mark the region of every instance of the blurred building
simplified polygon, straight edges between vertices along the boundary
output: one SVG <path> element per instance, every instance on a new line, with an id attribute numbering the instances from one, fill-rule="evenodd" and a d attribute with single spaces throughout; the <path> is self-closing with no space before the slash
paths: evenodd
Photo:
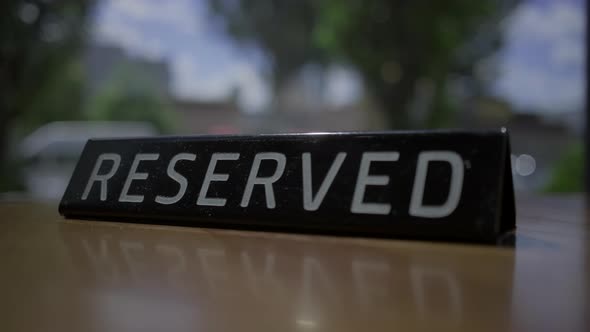
<path id="1" fill-rule="evenodd" d="M 522 110 L 517 113 L 512 110 L 511 105 L 501 99 L 491 98 L 479 98 L 470 103 L 470 108 L 459 114 L 458 127 L 469 129 L 496 129 L 500 127 L 505 127 L 509 130 L 511 142 L 512 162 L 515 186 L 517 191 L 535 191 L 542 190 L 549 180 L 555 165 L 571 147 L 580 141 L 581 132 L 580 127 L 582 123 L 579 119 L 581 112 L 570 112 L 555 116 L 544 116 L 530 111 Z"/>
<path id="2" fill-rule="evenodd" d="M 346 107 L 348 108 L 330 109 L 307 110 L 291 112 L 278 112 L 255 115 L 251 115 L 246 119 L 250 124 L 249 128 L 254 128 L 253 131 L 258 132 L 269 132 L 273 133 L 282 132 L 326 132 L 349 131 L 380 130 L 386 128 L 386 123 L 383 119 L 382 115 L 372 109 L 364 109 L 360 106 Z"/>
<path id="3" fill-rule="evenodd" d="M 32 198 L 46 200 L 56 200 L 60 198 L 65 190 L 80 155 L 87 140 L 91 138 L 113 138 L 154 136 L 156 132 L 155 128 L 148 123 L 134 122 L 83 122 L 71 121 L 69 122 L 53 122 L 39 128 L 23 139 L 18 148 L 19 157 L 24 161 L 23 169 L 25 186 L 28 193 Z"/>
<path id="4" fill-rule="evenodd" d="M 119 71 L 131 68 L 136 71 L 140 72 L 143 76 L 156 86 L 155 90 L 160 92 L 165 96 L 170 96 L 170 73 L 168 65 L 165 61 L 155 60 L 151 60 L 140 57 L 134 57 L 130 56 L 120 48 L 115 46 L 100 44 L 95 42 L 87 45 L 84 53 L 85 77 L 85 93 L 87 97 L 97 94 Z"/>
<path id="5" fill-rule="evenodd" d="M 233 100 L 221 101 L 204 101 L 181 99 L 176 98 L 173 102 L 173 107 L 178 114 L 180 126 L 178 129 L 180 134 L 234 134 L 246 131 L 244 127 L 244 120 L 245 116 L 239 112 L 236 104 Z"/>
<path id="6" fill-rule="evenodd" d="M 118 47 L 94 43 L 90 43 L 85 50 L 86 96 L 96 95 L 119 71 L 132 68 L 143 76 L 156 84 L 156 91 L 161 91 L 172 106 L 179 124 L 178 134 L 223 134 L 323 131 L 368 130 L 385 128 L 379 113 L 369 110 L 358 102 L 352 104 L 336 105 L 326 102 L 324 98 L 325 90 L 329 88 L 325 73 L 318 70 L 307 70 L 296 76 L 277 94 L 275 103 L 268 112 L 246 113 L 241 111 L 236 101 L 237 92 L 224 99 L 206 100 L 179 98 L 171 91 L 171 77 L 168 62 L 147 59 L 131 56 Z"/>
<path id="7" fill-rule="evenodd" d="M 271 108 L 272 112 L 251 116 L 251 122 L 258 124 L 253 127 L 260 132 L 303 132 L 383 130 L 387 128 L 387 123 L 384 118 L 384 114 L 373 105 L 368 97 L 363 94 L 362 81 L 354 70 L 345 67 L 333 68 L 310 65 L 306 65 L 275 93 L 274 100 Z"/>

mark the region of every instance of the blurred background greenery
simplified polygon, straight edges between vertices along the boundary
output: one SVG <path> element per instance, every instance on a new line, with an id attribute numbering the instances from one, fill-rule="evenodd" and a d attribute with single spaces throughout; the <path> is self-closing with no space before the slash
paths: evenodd
<path id="1" fill-rule="evenodd" d="M 512 163 L 516 189 L 523 192 L 569 192 L 582 190 L 583 54 L 584 3 L 580 0 L 480 0 L 415 1 L 393 0 L 340 1 L 216 0 L 172 0 L 164 2 L 151 0 L 4 0 L 0 8 L 0 192 L 52 199 L 59 198 L 85 140 L 91 137 L 169 134 L 240 133 L 444 128 L 484 129 L 505 126 L 512 132 Z"/>

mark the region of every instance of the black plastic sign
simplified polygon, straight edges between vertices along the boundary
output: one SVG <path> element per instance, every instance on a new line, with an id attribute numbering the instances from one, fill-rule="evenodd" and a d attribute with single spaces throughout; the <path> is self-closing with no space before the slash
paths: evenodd
<path id="1" fill-rule="evenodd" d="M 508 134 L 503 130 L 476 132 L 446 131 L 422 131 L 367 133 L 327 133 L 239 136 L 206 136 L 92 140 L 87 143 L 59 207 L 60 213 L 68 218 L 139 222 L 174 225 L 358 234 L 385 237 L 483 242 L 495 242 L 502 234 L 515 228 L 514 199 Z"/>

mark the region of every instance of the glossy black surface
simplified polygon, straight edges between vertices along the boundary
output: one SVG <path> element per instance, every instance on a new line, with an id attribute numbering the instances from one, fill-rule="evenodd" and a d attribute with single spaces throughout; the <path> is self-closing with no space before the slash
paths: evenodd
<path id="1" fill-rule="evenodd" d="M 103 219 L 203 226 L 274 229 L 293 231 L 340 232 L 388 237 L 493 242 L 503 233 L 514 228 L 514 202 L 509 159 L 508 135 L 503 130 L 483 132 L 432 131 L 424 132 L 350 133 L 241 136 L 207 136 L 109 140 L 91 140 L 87 144 L 60 205 L 60 213 L 69 218 Z M 463 178 L 456 206 L 449 215 L 425 217 L 410 213 L 412 194 L 417 184 L 417 167 L 420 153 L 441 152 L 460 156 Z M 422 206 L 438 208 L 450 199 L 451 177 L 457 175 L 450 162 L 437 160 L 427 163 L 423 198 L 419 201 Z M 307 193 L 317 200 L 321 185 L 328 178 L 324 197 L 320 204 L 304 204 L 304 170 L 306 163 L 309 167 Z M 175 180 L 169 175 L 170 169 L 186 181 L 186 191 L 182 193 L 182 179 Z M 101 154 L 120 155 L 120 162 L 107 158 L 97 163 Z M 92 181 L 92 176 L 110 175 L 105 186 L 99 181 Z M 210 164 L 213 153 L 224 153 L 213 168 Z M 273 183 L 269 185 L 255 184 L 248 189 L 248 182 L 257 183 L 256 179 Z M 354 203 L 355 192 L 359 190 L 359 180 L 365 184 L 357 195 L 361 200 Z M 142 161 L 135 160 L 138 154 L 150 154 Z M 208 170 L 216 176 L 204 182 Z M 182 153 L 182 158 L 171 164 L 172 159 Z M 331 169 L 334 176 L 330 184 L 328 175 Z M 363 155 L 367 168 L 362 172 Z"/>

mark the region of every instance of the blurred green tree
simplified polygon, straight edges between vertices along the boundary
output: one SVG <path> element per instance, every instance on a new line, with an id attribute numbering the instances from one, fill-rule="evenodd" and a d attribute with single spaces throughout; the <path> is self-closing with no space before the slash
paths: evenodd
<path id="1" fill-rule="evenodd" d="M 554 192 L 558 193 L 571 192 L 581 192 L 584 190 L 583 185 L 583 173 L 584 157 L 582 144 L 576 144 L 568 149 L 557 163 L 551 175 L 549 182 L 545 188 L 544 187 L 545 192 Z"/>
<path id="2" fill-rule="evenodd" d="M 22 126 L 24 128 L 33 126 L 53 111 L 66 112 L 70 116 L 77 117 L 72 113 L 79 112 L 77 89 L 65 91 L 73 87 L 77 70 L 73 64 L 81 45 L 85 31 L 85 24 L 88 11 L 93 2 L 92 0 L 67 0 L 55 1 L 33 0 L 3 0 L 0 4 L 0 12 L 2 16 L 0 23 L 0 172 L 5 171 L 9 138 L 13 133 L 16 121 L 31 122 Z"/>
<path id="3" fill-rule="evenodd" d="M 61 74 L 59 79 L 55 79 L 51 84 L 40 91 L 35 99 L 31 101 L 29 112 L 22 112 L 15 117 L 13 129 L 15 137 L 20 137 L 25 136 L 44 124 L 56 121 L 73 120 L 84 120 L 85 116 L 83 113 L 83 102 L 84 74 L 82 65 L 79 59 L 73 59 L 68 63 L 63 65 Z"/>
<path id="4" fill-rule="evenodd" d="M 156 82 L 152 82 L 149 78 L 131 64 L 128 64 L 115 70 L 111 78 L 106 82 L 99 92 L 90 99 L 87 106 L 86 115 L 89 120 L 106 121 L 143 121 L 151 123 L 158 130 L 162 133 L 169 133 L 173 132 L 175 125 L 175 119 L 169 105 L 167 96 L 156 86 Z"/>
<path id="5" fill-rule="evenodd" d="M 351 62 L 359 69 L 370 91 L 389 116 L 391 125 L 395 127 L 408 127 L 412 125 L 409 118 L 409 107 L 416 94 L 416 86 L 427 81 L 432 91 L 430 111 L 419 126 L 434 127 L 443 127 L 451 124 L 454 106 L 448 95 L 448 82 L 452 74 L 466 79 L 475 77 L 479 61 L 494 53 L 501 44 L 501 29 L 500 22 L 516 1 L 483 0 L 479 1 L 463 0 L 433 1 L 389 1 L 385 0 L 351 1 L 324 0 L 320 2 L 318 24 L 315 30 L 316 41 L 323 47 Z M 476 84 L 475 80 L 471 79 L 471 84 Z"/>
<path id="6" fill-rule="evenodd" d="M 318 13 L 316 1 L 312 0 L 284 1 L 246 1 L 210 0 L 210 5 L 214 12 L 221 16 L 229 34 L 238 41 L 246 45 L 253 45 L 262 49 L 270 57 L 272 70 L 269 78 L 276 93 L 285 85 L 302 66 L 310 62 L 321 64 L 327 60 L 327 53 L 314 42 L 314 29 Z M 276 105 L 278 101 L 274 98 L 275 106 L 280 110 L 280 105 Z"/>
<path id="7" fill-rule="evenodd" d="M 477 62 L 494 53 L 501 44 L 501 21 L 518 0 L 450 0 L 446 1 L 364 0 L 341 1 L 337 0 L 304 0 L 296 2 L 264 0 L 241 1 L 211 0 L 212 8 L 225 19 L 231 35 L 238 40 L 251 42 L 266 51 L 272 57 L 276 88 L 307 62 L 325 63 L 330 60 L 348 62 L 359 70 L 370 93 L 387 113 L 392 127 L 404 128 L 412 125 L 408 113 L 418 85 L 425 82 L 432 88 L 432 98 L 430 112 L 420 125 L 430 127 L 448 126 L 452 118 L 454 106 L 447 93 L 449 77 L 453 75 L 461 76 L 465 81 L 476 78 Z M 480 81 L 471 80 L 469 86 L 481 90 Z"/>

